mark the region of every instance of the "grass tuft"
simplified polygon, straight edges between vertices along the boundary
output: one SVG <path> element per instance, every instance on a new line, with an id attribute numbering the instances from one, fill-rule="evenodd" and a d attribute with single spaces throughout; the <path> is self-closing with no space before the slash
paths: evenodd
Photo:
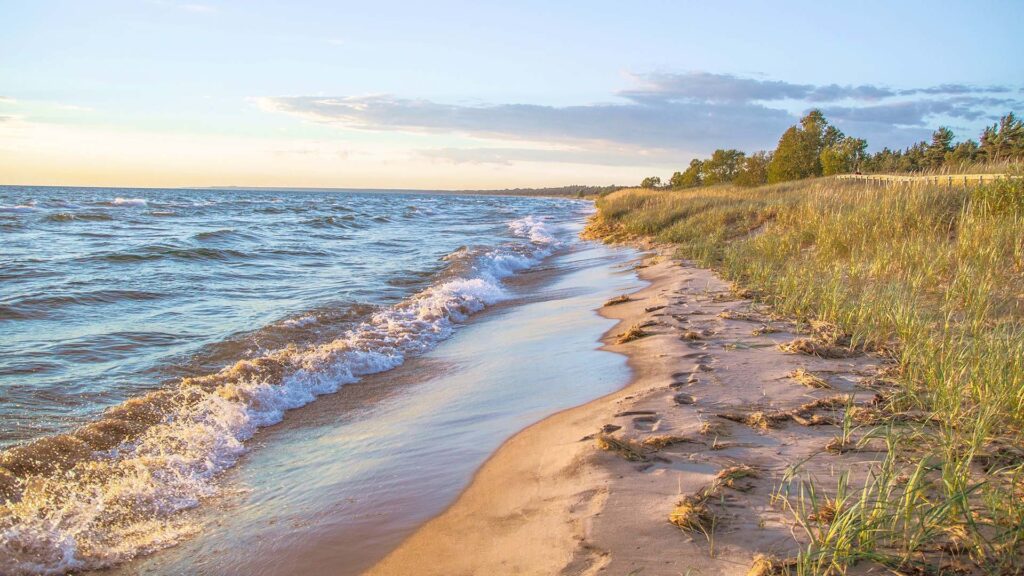
<path id="1" fill-rule="evenodd" d="M 595 438 L 596 445 L 599 449 L 612 452 L 630 461 L 647 461 L 648 459 L 643 446 L 629 440 L 617 438 L 606 434 L 598 434 Z"/>
<path id="2" fill-rule="evenodd" d="M 619 295 L 621 296 L 614 297 L 606 301 L 602 306 L 606 307 L 618 305 L 632 301 L 632 298 L 626 295 Z"/>
<path id="3" fill-rule="evenodd" d="M 619 335 L 616 341 L 617 344 L 627 343 L 647 336 L 650 334 L 644 330 L 642 324 L 635 324 L 626 331 Z"/>
<path id="4" fill-rule="evenodd" d="M 809 387 L 819 389 L 831 389 L 832 387 L 825 380 L 811 372 L 801 367 L 789 373 L 787 376 L 800 384 Z"/>

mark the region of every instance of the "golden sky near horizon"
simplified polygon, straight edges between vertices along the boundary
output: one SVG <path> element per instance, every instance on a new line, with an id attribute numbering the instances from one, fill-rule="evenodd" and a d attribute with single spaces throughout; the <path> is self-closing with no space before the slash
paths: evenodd
<path id="1" fill-rule="evenodd" d="M 0 124 L 0 184 L 24 185 L 140 187 L 192 187 L 217 186 L 294 187 L 405 188 L 457 189 L 470 187 L 501 188 L 561 185 L 578 182 L 631 182 L 647 168 L 569 164 L 553 162 L 519 162 L 515 164 L 460 162 L 427 156 L 414 149 L 396 150 L 392 146 L 362 142 L 354 149 L 341 141 L 147 132 L 71 125 L 49 124 L 10 119 Z"/>

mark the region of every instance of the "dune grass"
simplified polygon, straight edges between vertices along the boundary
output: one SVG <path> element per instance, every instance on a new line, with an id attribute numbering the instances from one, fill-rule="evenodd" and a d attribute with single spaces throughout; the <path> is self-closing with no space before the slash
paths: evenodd
<path id="1" fill-rule="evenodd" d="M 844 478 L 831 489 L 829 522 L 823 522 L 814 502 L 823 488 L 801 478 L 784 499 L 810 541 L 793 570 L 802 574 L 839 573 L 862 560 L 913 573 L 941 573 L 957 562 L 975 573 L 1017 573 L 1024 570 L 1024 450 L 1024 342 L 1024 181 L 1004 180 L 970 188 L 921 185 L 883 188 L 861 182 L 821 179 L 750 189 L 725 187 L 678 191 L 623 190 L 597 200 L 599 211 L 587 232 L 609 240 L 648 238 L 675 246 L 679 256 L 717 270 L 783 314 L 807 321 L 823 321 L 841 328 L 846 349 L 871 351 L 892 358 L 896 367 L 883 389 L 884 407 L 870 420 L 844 423 L 844 437 L 874 438 L 887 444 L 886 456 L 856 489 Z"/>

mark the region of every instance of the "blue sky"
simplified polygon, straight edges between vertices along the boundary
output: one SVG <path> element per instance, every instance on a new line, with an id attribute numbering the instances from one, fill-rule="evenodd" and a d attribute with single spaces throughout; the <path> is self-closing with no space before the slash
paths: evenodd
<path id="1" fill-rule="evenodd" d="M 1009 110 L 1023 111 L 1024 2 L 440 2 L 46 1 L 0 1 L 0 183 L 175 186 L 228 185 L 455 188 L 630 183 L 647 174 L 667 175 L 717 147 L 772 148 L 782 130 L 810 107 L 821 107 L 846 133 L 867 138 L 872 147 L 909 145 L 944 124 L 966 139 Z"/>

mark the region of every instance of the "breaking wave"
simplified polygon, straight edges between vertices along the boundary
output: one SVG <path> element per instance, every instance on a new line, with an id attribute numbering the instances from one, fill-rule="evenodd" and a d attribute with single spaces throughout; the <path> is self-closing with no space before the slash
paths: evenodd
<path id="1" fill-rule="evenodd" d="M 148 204 L 147 200 L 140 198 L 127 198 L 117 197 L 109 204 L 113 206 L 134 207 L 142 207 Z"/>
<path id="2" fill-rule="evenodd" d="M 454 328 L 474 313 L 507 297 L 501 279 L 537 264 L 559 246 L 544 220 L 529 216 L 509 223 L 510 230 L 524 240 L 481 251 L 462 248 L 448 257 L 448 270 L 433 284 L 396 305 L 375 312 L 334 340 L 302 347 L 287 345 L 256 358 L 241 360 L 211 375 L 183 379 L 174 385 L 129 400 L 106 411 L 101 418 L 70 433 L 37 440 L 0 453 L 0 575 L 57 574 L 108 566 L 176 543 L 197 529 L 178 513 L 217 492 L 216 474 L 233 465 L 246 449 L 245 443 L 259 428 L 280 422 L 287 410 L 300 407 L 363 376 L 396 368 L 408 357 L 425 352 L 450 335 Z M 315 323 L 316 318 L 301 316 L 285 322 L 292 329 Z"/>

